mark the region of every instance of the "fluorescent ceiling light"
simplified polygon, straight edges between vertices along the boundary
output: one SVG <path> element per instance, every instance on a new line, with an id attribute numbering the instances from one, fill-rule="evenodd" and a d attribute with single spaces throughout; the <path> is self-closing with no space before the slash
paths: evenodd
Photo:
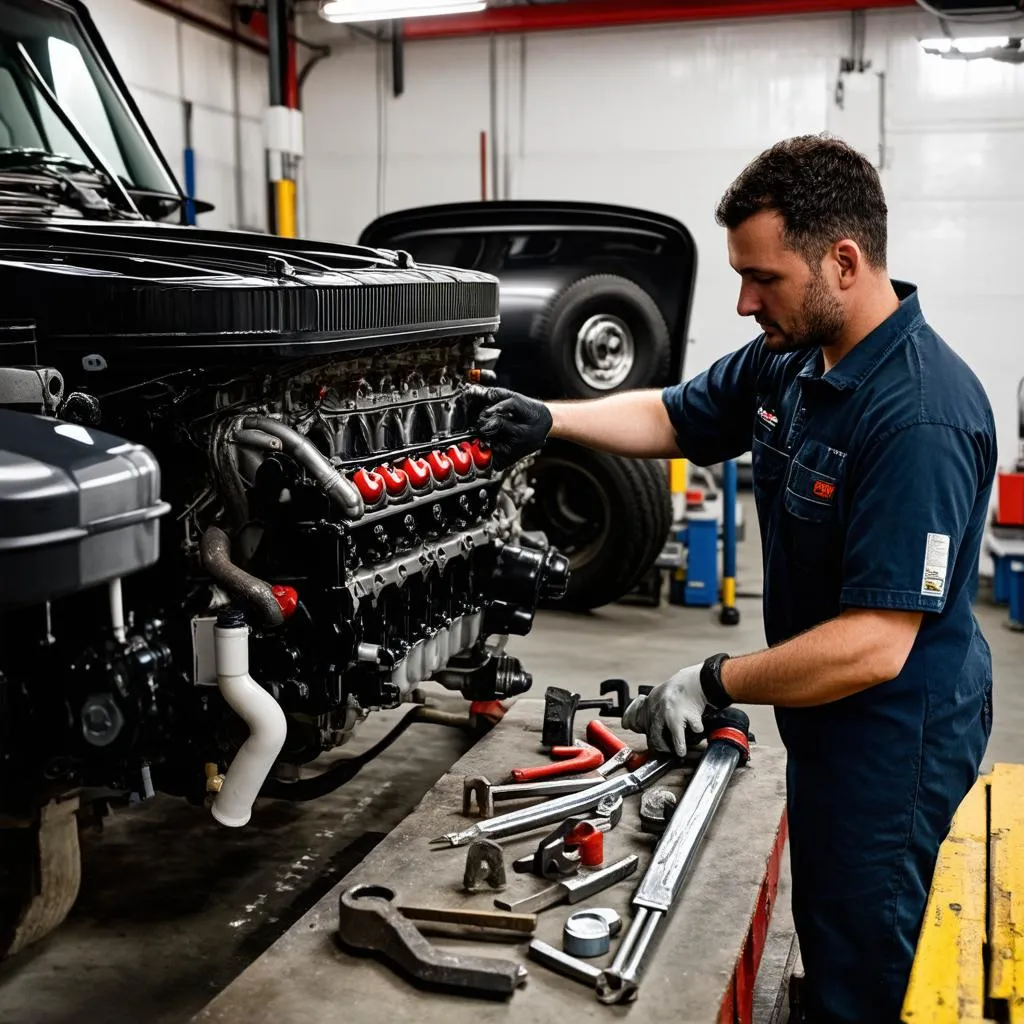
<path id="1" fill-rule="evenodd" d="M 991 50 L 1003 49 L 1009 46 L 1010 40 L 1008 36 L 993 37 L 982 37 L 964 37 L 954 38 L 944 37 L 922 40 L 920 44 L 925 52 L 935 54 L 979 54 Z"/>
<path id="2" fill-rule="evenodd" d="M 332 23 L 340 23 L 400 19 L 414 17 L 472 13 L 486 9 L 486 0 L 320 0 L 319 11 L 321 17 Z"/>

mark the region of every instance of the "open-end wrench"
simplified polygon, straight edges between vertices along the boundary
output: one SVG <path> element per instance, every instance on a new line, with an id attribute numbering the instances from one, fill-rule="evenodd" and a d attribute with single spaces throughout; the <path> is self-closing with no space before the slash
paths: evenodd
<path id="1" fill-rule="evenodd" d="M 606 797 L 631 795 L 650 785 L 673 768 L 678 760 L 673 756 L 658 757 L 648 761 L 635 770 L 615 778 L 602 781 L 579 792 L 556 798 L 541 804 L 514 811 L 482 821 L 465 830 L 448 833 L 431 840 L 432 844 L 460 846 L 479 838 L 502 838 L 527 832 L 594 808 Z"/>
<path id="2" fill-rule="evenodd" d="M 495 801 L 526 799 L 546 799 L 580 792 L 604 781 L 601 777 L 589 777 L 547 780 L 529 783 L 493 784 L 484 776 L 476 776 L 465 779 L 463 794 L 463 814 L 471 815 L 474 800 L 481 816 L 490 818 L 494 813 Z"/>
<path id="3" fill-rule="evenodd" d="M 500 909 L 516 913 L 535 913 L 564 902 L 574 904 L 597 894 L 636 871 L 639 861 L 638 855 L 632 854 L 609 866 L 592 872 L 582 873 L 574 877 L 564 879 L 538 893 L 514 902 L 496 899 L 494 904 Z"/>
<path id="4" fill-rule="evenodd" d="M 511 996 L 527 975 L 525 968 L 513 961 L 475 956 L 456 956 L 444 953 L 431 944 L 395 905 L 396 893 L 385 886 L 363 885 L 346 889 L 339 898 L 338 938 L 343 945 L 354 951 L 373 952 L 387 958 L 391 963 L 422 983 L 480 996 Z"/>

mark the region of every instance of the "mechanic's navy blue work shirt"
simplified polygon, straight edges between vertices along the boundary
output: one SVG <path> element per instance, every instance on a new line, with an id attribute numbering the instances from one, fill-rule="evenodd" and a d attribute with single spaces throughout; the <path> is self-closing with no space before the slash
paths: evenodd
<path id="1" fill-rule="evenodd" d="M 883 701 L 907 725 L 907 717 L 892 706 L 910 702 L 904 710 L 916 719 L 937 703 L 955 702 L 960 686 L 976 694 L 991 681 L 990 653 L 972 612 L 979 555 L 996 466 L 995 426 L 988 399 L 973 372 L 924 321 L 915 286 L 894 282 L 901 306 L 824 375 L 820 348 L 775 355 L 765 348 L 763 336 L 721 360 L 689 382 L 664 389 L 663 398 L 684 457 L 704 466 L 752 452 L 753 483 L 763 545 L 765 627 L 768 644 L 775 645 L 852 607 L 922 611 L 927 614 L 900 677 L 837 703 L 872 705 L 871 718 Z M 784 740 L 791 746 L 803 712 L 779 715 Z"/>

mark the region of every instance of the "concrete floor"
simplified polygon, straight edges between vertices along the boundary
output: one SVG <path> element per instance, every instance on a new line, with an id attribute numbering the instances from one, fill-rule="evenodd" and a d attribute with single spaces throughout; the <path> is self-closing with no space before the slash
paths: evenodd
<path id="1" fill-rule="evenodd" d="M 83 835 L 84 870 L 80 900 L 65 925 L 38 946 L 0 966 L 0 1020 L 6 1024 L 69 1024 L 73 1021 L 182 1024 L 293 923 L 415 806 L 432 784 L 467 749 L 468 739 L 449 730 L 417 726 L 339 792 L 321 801 L 297 805 L 268 802 L 258 807 L 251 826 L 234 832 L 219 828 L 204 811 L 162 796 L 119 813 L 100 834 Z M 553 683 L 596 697 L 601 679 L 625 677 L 632 687 L 661 681 L 676 669 L 722 649 L 736 654 L 764 646 L 758 597 L 740 597 L 740 625 L 722 628 L 711 611 L 663 605 L 655 609 L 616 604 L 584 616 L 542 612 L 531 635 L 508 644 L 534 675 L 534 695 Z M 1024 761 L 1024 635 L 1006 629 L 1006 610 L 981 601 L 976 611 L 993 650 L 996 694 L 995 725 L 986 761 Z M 760 593 L 760 568 L 754 528 L 739 551 L 740 594 Z M 770 746 L 779 743 L 771 710 L 748 707 L 757 740 Z M 352 752 L 382 736 L 390 722 L 383 714 L 367 723 Z"/>

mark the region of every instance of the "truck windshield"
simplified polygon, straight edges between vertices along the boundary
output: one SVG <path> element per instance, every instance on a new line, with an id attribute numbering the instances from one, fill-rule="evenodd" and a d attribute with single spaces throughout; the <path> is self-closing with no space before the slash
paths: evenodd
<path id="1" fill-rule="evenodd" d="M 102 164 L 128 188 L 177 195 L 179 191 L 87 38 L 72 8 L 56 0 L 0 0 L 0 160 L 7 166 L 15 154 L 51 155 L 95 168 L 97 154 Z M 32 66 L 49 89 L 49 98 L 36 78 Z M 56 102 L 66 116 L 62 117 L 53 108 Z"/>

